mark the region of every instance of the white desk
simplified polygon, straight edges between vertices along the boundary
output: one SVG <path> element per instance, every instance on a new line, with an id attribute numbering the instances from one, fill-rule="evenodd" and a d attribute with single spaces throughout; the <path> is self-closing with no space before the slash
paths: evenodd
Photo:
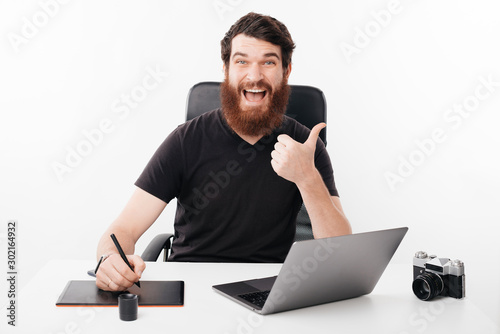
<path id="1" fill-rule="evenodd" d="M 211 285 L 239 280 L 276 275 L 281 265 L 273 264 L 156 263 L 149 263 L 142 280 L 185 280 L 185 307 L 139 308 L 138 319 L 132 322 L 119 321 L 118 309 L 114 307 L 56 307 L 55 302 L 69 280 L 90 279 L 85 272 L 95 266 L 94 261 L 53 261 L 47 264 L 20 293 L 18 300 L 17 327 L 11 332 L 20 333 L 40 333 L 49 334 L 72 333 L 241 333 L 249 334 L 258 333 L 418 333 L 499 333 L 499 328 L 474 305 L 472 297 L 459 300 L 445 298 L 430 302 L 421 302 L 411 292 L 412 271 L 410 266 L 405 266 L 390 264 L 372 294 L 353 299 L 265 316 L 260 316 L 213 291 Z M 4 321 L 1 328 L 7 328 Z"/>

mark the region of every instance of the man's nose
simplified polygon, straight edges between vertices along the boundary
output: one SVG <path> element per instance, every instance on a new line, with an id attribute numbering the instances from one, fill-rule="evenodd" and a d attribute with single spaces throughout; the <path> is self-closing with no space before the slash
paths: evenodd
<path id="1" fill-rule="evenodd" d="M 247 76 L 246 77 L 248 81 L 256 82 L 260 81 L 263 77 L 263 74 L 259 65 L 260 64 L 251 64 L 253 65 L 248 68 Z"/>

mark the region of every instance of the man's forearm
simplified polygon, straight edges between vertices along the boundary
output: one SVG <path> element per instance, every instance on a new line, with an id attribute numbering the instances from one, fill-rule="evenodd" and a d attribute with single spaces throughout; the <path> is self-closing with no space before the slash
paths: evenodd
<path id="1" fill-rule="evenodd" d="M 118 253 L 116 248 L 110 237 L 110 233 L 114 233 L 126 255 L 134 254 L 135 248 L 135 244 L 141 236 L 153 223 L 161 213 L 167 204 L 161 200 L 137 187 L 131 198 L 124 209 L 113 223 L 108 228 L 101 238 L 97 248 L 97 257 L 108 254 Z"/>
<path id="2" fill-rule="evenodd" d="M 327 189 L 319 172 L 315 169 L 309 178 L 298 184 L 297 184 L 310 218 L 314 237 L 319 238 L 329 237 L 348 234 L 352 233 L 350 224 L 343 212 L 339 202 L 335 204 Z"/>
<path id="3" fill-rule="evenodd" d="M 98 245 L 96 255 L 98 260 L 102 255 L 108 255 L 118 253 L 118 251 L 110 236 L 113 232 L 114 233 L 120 244 L 125 254 L 129 255 L 134 254 L 136 240 L 129 235 L 131 234 L 126 231 L 123 231 L 111 225 L 106 231 L 101 238 Z"/>

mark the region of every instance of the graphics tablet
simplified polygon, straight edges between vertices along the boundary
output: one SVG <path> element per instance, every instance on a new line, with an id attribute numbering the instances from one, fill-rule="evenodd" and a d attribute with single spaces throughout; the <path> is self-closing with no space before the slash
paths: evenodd
<path id="1" fill-rule="evenodd" d="M 126 291 L 122 292 L 111 292 L 102 290 L 97 287 L 94 280 L 74 280 L 68 282 L 56 303 L 56 306 L 118 306 L 118 296 L 123 293 L 130 293 L 138 295 L 139 299 L 139 307 L 144 306 L 183 306 L 184 300 L 184 281 L 141 281 L 141 288 L 134 285 Z"/>

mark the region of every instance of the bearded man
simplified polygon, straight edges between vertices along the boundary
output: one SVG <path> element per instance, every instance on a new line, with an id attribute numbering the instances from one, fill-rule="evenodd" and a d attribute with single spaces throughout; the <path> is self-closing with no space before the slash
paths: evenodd
<path id="1" fill-rule="evenodd" d="M 126 254 L 134 254 L 135 242 L 149 228 L 172 199 L 177 198 L 177 210 L 174 225 L 174 240 L 169 261 L 244 262 L 283 262 L 294 239 L 296 217 L 302 203 L 307 207 L 315 239 L 351 233 L 351 227 L 343 212 L 335 185 L 330 159 L 323 143 L 317 136 L 325 124 L 318 124 L 311 130 L 285 115 L 290 89 L 287 82 L 291 72 L 291 57 L 295 46 L 286 26 L 272 17 L 249 13 L 237 21 L 229 30 L 221 42 L 221 53 L 225 78 L 221 86 L 221 108 L 206 113 L 181 125 L 168 136 L 158 149 L 136 182 L 137 188 L 122 212 L 103 235 L 98 247 L 97 256 L 108 255 L 106 261 L 101 263 L 95 284 L 103 290 L 125 290 L 139 279 L 145 267 L 144 261 L 137 255 L 127 255 L 134 272 L 121 259 L 109 237 L 114 232 Z"/>

